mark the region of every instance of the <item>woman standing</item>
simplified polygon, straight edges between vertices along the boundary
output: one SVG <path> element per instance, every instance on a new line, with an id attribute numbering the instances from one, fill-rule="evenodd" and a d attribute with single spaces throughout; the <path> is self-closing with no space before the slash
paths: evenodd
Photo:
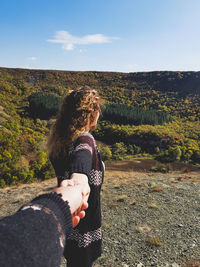
<path id="1" fill-rule="evenodd" d="M 97 91 L 88 87 L 84 87 L 78 90 L 73 91 L 65 97 L 57 116 L 55 123 L 52 128 L 48 141 L 49 155 L 57 176 L 59 186 L 65 184 L 70 184 L 71 181 L 76 184 L 89 182 L 91 192 L 88 200 L 89 208 L 87 209 L 86 216 L 74 230 L 66 242 L 64 254 L 67 260 L 67 267 L 91 267 L 93 263 L 101 254 L 102 233 L 101 226 L 101 218 L 100 195 L 101 186 L 103 181 L 104 167 L 94 139 L 90 133 L 95 127 L 98 120 L 100 109 L 100 99 Z"/>

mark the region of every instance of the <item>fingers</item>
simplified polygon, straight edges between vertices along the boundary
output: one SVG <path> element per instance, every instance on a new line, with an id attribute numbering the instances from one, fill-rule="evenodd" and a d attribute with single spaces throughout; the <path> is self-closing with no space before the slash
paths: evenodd
<path id="1" fill-rule="evenodd" d="M 60 185 L 61 186 L 62 186 L 66 187 L 68 183 L 68 180 L 63 180 Z"/>
<path id="2" fill-rule="evenodd" d="M 90 192 L 90 188 L 88 184 L 88 183 L 84 185 L 82 185 L 82 195 L 85 202 L 87 202 L 89 197 Z"/>
<path id="3" fill-rule="evenodd" d="M 83 219 L 84 218 L 86 213 L 84 213 L 86 212 L 82 210 L 83 211 L 79 211 L 81 212 L 77 215 L 81 218 L 79 219 Z"/>
<path id="4" fill-rule="evenodd" d="M 72 217 L 73 228 L 74 227 L 76 227 L 80 221 L 80 217 L 79 216 L 76 216 Z"/>
<path id="5" fill-rule="evenodd" d="M 54 191 L 62 194 L 62 197 L 64 201 L 68 201 L 71 210 L 72 216 L 73 227 L 77 226 L 77 224 L 81 221 L 79 220 L 84 218 L 86 214 L 84 210 L 88 208 L 88 200 L 90 192 L 90 188 L 88 184 L 88 181 L 84 181 L 84 183 L 78 181 L 78 179 L 72 180 L 73 179 L 62 180 L 60 187 L 56 188 Z"/>
<path id="6" fill-rule="evenodd" d="M 88 208 L 88 204 L 87 201 L 83 201 L 81 208 L 81 210 L 84 210 Z"/>
<path id="7" fill-rule="evenodd" d="M 65 187 L 70 186 L 74 186 L 75 185 L 73 181 L 69 179 L 65 179 L 67 180 L 63 180 L 60 185 L 61 186 Z"/>
<path id="8" fill-rule="evenodd" d="M 83 211 L 80 211 L 77 215 L 73 216 L 72 215 L 72 219 L 73 227 L 76 227 L 80 221 L 81 218 L 82 220 L 85 216 L 85 211 L 81 210 Z"/>

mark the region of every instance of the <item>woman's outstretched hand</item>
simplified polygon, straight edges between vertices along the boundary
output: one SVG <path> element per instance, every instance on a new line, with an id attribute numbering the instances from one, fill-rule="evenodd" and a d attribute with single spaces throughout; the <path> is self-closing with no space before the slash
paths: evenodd
<path id="1" fill-rule="evenodd" d="M 80 173 L 73 173 L 70 178 L 71 179 L 66 179 L 61 182 L 61 186 L 71 186 L 78 185 L 82 186 L 83 194 L 84 201 L 87 202 L 89 197 L 90 189 L 88 182 L 88 178 L 87 175 Z"/>
<path id="2" fill-rule="evenodd" d="M 87 203 L 90 191 L 90 186 L 89 188 L 88 182 L 82 183 L 76 183 L 75 181 L 71 180 L 64 180 L 61 184 L 61 186 L 53 190 L 55 192 L 62 195 L 62 200 L 67 201 L 70 207 L 72 216 L 73 225 L 74 227 L 79 223 L 80 219 L 84 218 L 85 216 L 85 212 L 84 210 L 88 208 L 88 203 Z"/>

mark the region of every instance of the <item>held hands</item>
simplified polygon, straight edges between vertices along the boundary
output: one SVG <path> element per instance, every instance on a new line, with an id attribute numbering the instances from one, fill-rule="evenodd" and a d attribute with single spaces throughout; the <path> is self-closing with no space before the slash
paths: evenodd
<path id="1" fill-rule="evenodd" d="M 83 193 L 83 198 L 85 202 L 87 202 L 89 197 L 90 189 L 88 182 L 88 178 L 87 175 L 79 173 L 73 173 L 70 178 L 70 179 L 63 180 L 61 183 L 61 186 L 66 186 L 64 187 L 71 186 L 80 185 L 82 187 Z"/>
<path id="2" fill-rule="evenodd" d="M 61 186 L 53 190 L 57 193 L 62 195 L 63 201 L 67 201 L 70 207 L 72 216 L 73 225 L 74 227 L 79 223 L 80 219 L 84 218 L 85 216 L 85 212 L 84 210 L 88 208 L 88 203 L 87 203 L 90 191 L 90 188 L 87 180 L 81 180 L 80 184 L 77 180 L 69 179 L 71 180 L 64 180 L 61 184 Z M 80 173 L 79 176 L 81 175 Z"/>

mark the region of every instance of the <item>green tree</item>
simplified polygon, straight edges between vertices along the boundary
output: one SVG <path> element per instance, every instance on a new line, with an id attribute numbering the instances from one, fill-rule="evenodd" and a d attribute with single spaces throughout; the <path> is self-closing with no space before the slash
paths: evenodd
<path id="1" fill-rule="evenodd" d="M 104 161 L 110 160 L 112 157 L 112 153 L 111 149 L 107 146 L 99 146 L 100 153 L 103 160 Z"/>
<path id="2" fill-rule="evenodd" d="M 29 108 L 31 116 L 35 118 L 48 119 L 55 115 L 56 115 L 57 112 L 60 104 L 61 104 L 62 100 L 62 97 L 54 93 L 50 93 L 38 91 L 39 92 L 35 92 L 29 96 L 28 100 L 29 102 Z"/>
<path id="3" fill-rule="evenodd" d="M 123 158 L 126 154 L 127 153 L 127 149 L 126 145 L 122 142 L 117 142 L 119 143 L 115 143 L 112 147 L 112 151 L 113 159 L 118 160 L 123 159 Z"/>
<path id="4" fill-rule="evenodd" d="M 171 147 L 169 150 L 169 156 L 171 157 L 171 161 L 175 161 L 178 160 L 178 162 L 181 158 L 182 153 L 180 147 L 176 146 L 175 147 Z"/>

